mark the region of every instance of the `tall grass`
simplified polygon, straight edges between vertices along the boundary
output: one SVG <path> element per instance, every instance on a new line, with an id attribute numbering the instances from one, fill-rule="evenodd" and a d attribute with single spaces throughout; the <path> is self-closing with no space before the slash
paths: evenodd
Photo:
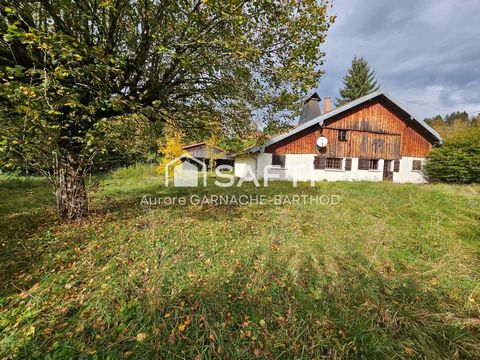
<path id="1" fill-rule="evenodd" d="M 403 185 L 387 183 L 319 183 L 314 189 L 303 183 L 297 189 L 280 182 L 258 189 L 251 185 L 235 188 L 166 189 L 152 166 L 118 170 L 102 180 L 98 191 L 92 195 L 94 215 L 84 223 L 59 223 L 48 213 L 31 224 L 28 232 L 2 232 L 5 252 L 0 255 L 4 272 L 0 312 L 0 354 L 19 358 L 129 358 L 141 359 L 156 358 L 261 358 L 270 359 L 355 358 L 364 359 L 409 358 L 443 359 L 450 358 L 480 358 L 480 265 L 479 261 L 480 207 L 476 205 L 480 190 L 478 186 L 425 185 Z M 143 206 L 139 204 L 144 194 L 155 196 L 180 196 L 222 194 L 236 195 L 259 193 L 269 195 L 317 194 L 338 195 L 341 203 L 333 207 L 314 204 L 223 206 L 208 205 L 170 206 Z M 46 202 L 46 194 L 40 188 L 26 189 L 34 194 L 29 212 Z M 11 227 L 22 228 L 27 225 L 17 221 Z M 11 220 L 15 213 L 3 214 Z"/>

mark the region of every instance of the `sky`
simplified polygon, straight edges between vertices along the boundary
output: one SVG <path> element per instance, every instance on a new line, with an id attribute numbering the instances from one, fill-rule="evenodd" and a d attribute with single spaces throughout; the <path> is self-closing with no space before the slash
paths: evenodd
<path id="1" fill-rule="evenodd" d="M 480 0 L 333 0 L 333 13 L 337 15 L 336 21 L 329 30 L 326 41 L 322 48 L 326 55 L 323 69 L 325 73 L 320 80 L 318 92 L 321 97 L 331 96 L 334 101 L 342 84 L 342 79 L 355 55 L 365 57 L 375 72 L 377 80 L 382 89 L 419 119 L 460 110 L 477 115 L 480 111 Z"/>

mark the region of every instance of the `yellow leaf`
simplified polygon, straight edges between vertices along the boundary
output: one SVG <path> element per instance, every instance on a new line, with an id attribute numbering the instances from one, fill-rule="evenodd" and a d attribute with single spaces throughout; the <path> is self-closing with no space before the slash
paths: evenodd
<path id="1" fill-rule="evenodd" d="M 138 342 L 142 342 L 147 338 L 147 334 L 143 333 L 138 333 L 136 337 L 136 338 Z"/>
<path id="2" fill-rule="evenodd" d="M 35 328 L 32 324 L 32 326 L 30 326 L 28 330 L 25 333 L 26 336 L 29 336 L 35 334 Z"/>
<path id="3" fill-rule="evenodd" d="M 178 325 L 178 328 L 180 332 L 186 331 L 185 330 L 186 326 L 183 322 L 182 324 Z"/>
<path id="4" fill-rule="evenodd" d="M 266 325 L 266 324 L 265 320 L 261 319 L 259 323 L 260 323 L 260 327 L 261 325 L 262 327 Z"/>

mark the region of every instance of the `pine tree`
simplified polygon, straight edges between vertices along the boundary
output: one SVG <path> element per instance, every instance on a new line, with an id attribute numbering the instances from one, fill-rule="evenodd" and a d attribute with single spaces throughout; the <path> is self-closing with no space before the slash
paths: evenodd
<path id="1" fill-rule="evenodd" d="M 370 70 L 368 63 L 363 57 L 358 58 L 354 57 L 351 66 L 343 79 L 343 87 L 340 91 L 340 97 L 335 99 L 337 106 L 342 105 L 349 102 L 378 90 L 379 88 L 375 79 L 375 75 L 373 70 Z"/>

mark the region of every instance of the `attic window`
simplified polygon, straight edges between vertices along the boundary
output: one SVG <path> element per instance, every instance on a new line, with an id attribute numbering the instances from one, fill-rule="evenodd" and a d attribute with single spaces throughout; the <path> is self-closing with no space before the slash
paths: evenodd
<path id="1" fill-rule="evenodd" d="M 285 168 L 285 155 L 272 154 L 272 166 L 278 166 L 281 168 Z"/>
<path id="2" fill-rule="evenodd" d="M 374 151 L 377 152 L 382 150 L 384 145 L 384 140 L 382 139 L 377 139 L 373 140 Z"/>
<path id="3" fill-rule="evenodd" d="M 421 171 L 422 166 L 421 161 L 422 160 L 413 160 L 412 165 L 412 170 L 415 171 Z"/>
<path id="4" fill-rule="evenodd" d="M 339 130 L 338 135 L 338 140 L 341 141 L 347 141 L 347 131 L 345 130 Z"/>

